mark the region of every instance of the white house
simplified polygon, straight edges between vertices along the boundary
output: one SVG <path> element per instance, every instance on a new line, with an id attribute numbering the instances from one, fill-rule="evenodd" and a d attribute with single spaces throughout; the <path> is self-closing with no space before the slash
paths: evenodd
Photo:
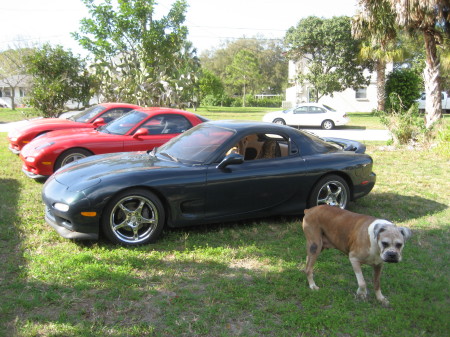
<path id="1" fill-rule="evenodd" d="M 11 83 L 14 87 L 14 103 L 16 106 L 20 106 L 24 103 L 23 100 L 26 95 L 27 91 L 27 85 L 28 85 L 26 76 L 12 76 L 6 79 L 0 79 L 0 101 L 4 104 L 6 104 L 10 109 L 12 104 L 13 90 L 11 87 Z"/>
<path id="2" fill-rule="evenodd" d="M 350 112 L 370 112 L 377 107 L 376 73 L 370 73 L 367 71 L 365 75 L 370 75 L 370 82 L 368 86 L 357 90 L 347 89 L 342 92 L 335 92 L 332 97 L 330 96 L 323 96 L 318 102 L 328 105 L 333 108 L 341 111 Z M 297 80 L 297 74 L 302 71 L 307 71 L 307 62 L 305 59 L 297 62 L 289 61 L 289 83 L 293 83 L 294 85 L 286 89 L 286 101 L 283 102 L 283 108 L 287 108 L 295 106 L 302 103 L 313 102 L 313 89 L 311 84 L 307 83 L 300 84 Z M 391 63 L 387 68 L 386 73 L 392 72 L 393 65 Z"/>

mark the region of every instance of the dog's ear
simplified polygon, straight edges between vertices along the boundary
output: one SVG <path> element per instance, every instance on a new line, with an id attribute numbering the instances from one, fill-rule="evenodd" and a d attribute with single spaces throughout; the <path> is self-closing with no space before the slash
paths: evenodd
<path id="1" fill-rule="evenodd" d="M 409 228 L 403 227 L 399 227 L 399 229 L 401 233 L 404 237 L 405 241 L 408 239 L 412 236 L 412 232 Z"/>
<path id="2" fill-rule="evenodd" d="M 386 228 L 384 223 L 376 223 L 373 229 L 374 239 L 375 237 L 378 241 L 379 235 L 379 234 L 385 230 Z"/>

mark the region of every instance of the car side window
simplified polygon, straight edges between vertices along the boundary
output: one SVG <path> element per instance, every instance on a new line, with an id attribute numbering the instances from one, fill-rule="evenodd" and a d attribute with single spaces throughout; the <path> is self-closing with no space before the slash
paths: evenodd
<path id="1" fill-rule="evenodd" d="M 319 107 L 315 107 L 313 106 L 311 107 L 310 108 L 310 113 L 317 114 L 321 113 L 325 113 L 325 110 Z"/>
<path id="2" fill-rule="evenodd" d="M 308 113 L 308 107 L 306 106 L 303 106 L 299 107 L 294 110 L 294 114 L 301 114 Z"/>
<path id="3" fill-rule="evenodd" d="M 134 109 L 130 108 L 115 108 L 106 112 L 102 115 L 100 117 L 104 119 L 105 123 L 108 123 L 114 120 L 119 117 L 120 117 Z"/>
<path id="4" fill-rule="evenodd" d="M 186 131 L 192 127 L 192 125 L 184 116 L 178 115 L 159 115 L 152 118 L 142 125 L 141 127 L 147 129 L 150 135 L 165 134 L 175 134 L 182 133 Z"/>
<path id="5" fill-rule="evenodd" d="M 242 139 L 227 151 L 227 155 L 231 153 L 237 153 L 243 155 L 245 161 L 259 160 L 266 159 L 271 159 L 288 156 L 290 144 L 290 140 L 278 134 L 252 134 L 242 138 Z"/>

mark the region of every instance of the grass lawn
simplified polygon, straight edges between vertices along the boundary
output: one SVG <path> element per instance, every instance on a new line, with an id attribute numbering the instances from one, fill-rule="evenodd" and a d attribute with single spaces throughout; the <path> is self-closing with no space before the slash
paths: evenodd
<path id="1" fill-rule="evenodd" d="M 367 152 L 373 156 L 377 183 L 372 193 L 350 205 L 350 210 L 389 219 L 413 230 L 413 237 L 406 244 L 402 263 L 385 265 L 382 281 L 382 291 L 391 303 L 390 308 L 383 308 L 375 299 L 371 282 L 371 267 L 363 268 L 370 292 L 367 302 L 354 299 L 357 283 L 348 259 L 336 250 L 324 251 L 315 266 L 315 281 L 321 289 L 315 293 L 308 288 L 305 275 L 301 271 L 305 262 L 305 240 L 301 228 L 301 217 L 278 217 L 165 231 L 161 239 L 155 244 L 134 248 L 114 246 L 106 241 L 77 243 L 62 238 L 45 223 L 41 194 L 42 184 L 29 179 L 22 173 L 20 160 L 7 150 L 6 133 L 0 133 L 0 330 L 0 336 L 275 336 L 445 336 L 449 334 L 449 218 L 449 159 L 433 151 L 394 150 L 369 142 Z M 252 116 L 264 111 L 251 111 Z M 229 112 L 234 116 L 240 112 Z"/>

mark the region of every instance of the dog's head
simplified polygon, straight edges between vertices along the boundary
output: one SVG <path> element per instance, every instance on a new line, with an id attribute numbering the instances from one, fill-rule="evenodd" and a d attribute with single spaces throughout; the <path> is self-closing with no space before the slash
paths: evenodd
<path id="1" fill-rule="evenodd" d="M 399 227 L 387 221 L 376 223 L 373 227 L 373 233 L 371 233 L 376 241 L 379 247 L 380 251 L 380 256 L 383 261 L 393 263 L 400 262 L 402 258 L 402 252 L 404 245 L 406 241 L 412 234 L 411 230 L 405 227 Z"/>

